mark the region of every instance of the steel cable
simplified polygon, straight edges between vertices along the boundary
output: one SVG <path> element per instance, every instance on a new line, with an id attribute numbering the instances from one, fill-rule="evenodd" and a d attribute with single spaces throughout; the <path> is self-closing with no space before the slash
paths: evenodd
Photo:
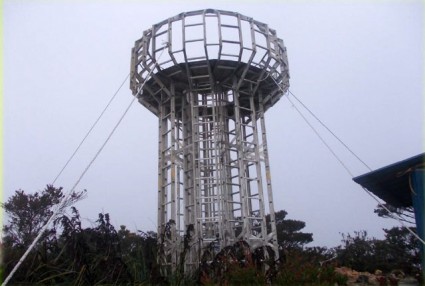
<path id="1" fill-rule="evenodd" d="M 2 284 L 4 286 L 8 283 L 22 263 L 37 243 L 50 224 L 55 218 L 58 213 L 62 210 L 64 205 L 84 176 L 97 158 L 104 148 L 120 124 L 134 102 L 138 97 L 142 90 L 146 81 L 144 81 L 126 109 L 115 125 L 110 133 L 106 139 L 82 173 L 71 189 L 57 206 L 55 210 L 45 225 L 41 229 L 36 237 L 23 255 L 13 269 L 6 278 Z M 164 47 L 160 55 L 156 61 L 152 69 L 151 69 L 146 77 L 147 78 L 149 77 L 157 65 L 166 47 Z"/>

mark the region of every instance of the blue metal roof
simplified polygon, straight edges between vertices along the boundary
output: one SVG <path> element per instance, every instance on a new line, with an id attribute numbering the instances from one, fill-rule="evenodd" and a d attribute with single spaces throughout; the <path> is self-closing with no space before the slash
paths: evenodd
<path id="1" fill-rule="evenodd" d="M 395 207 L 408 207 L 412 206 L 411 185 L 410 173 L 418 168 L 424 167 L 425 159 L 425 153 L 423 153 L 418 155 L 390 165 L 362 175 L 354 178 L 353 180 L 389 204 L 393 205 Z"/>

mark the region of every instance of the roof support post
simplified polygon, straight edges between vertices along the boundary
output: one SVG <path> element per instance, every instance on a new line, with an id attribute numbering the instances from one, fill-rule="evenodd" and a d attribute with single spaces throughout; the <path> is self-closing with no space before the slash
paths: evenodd
<path id="1" fill-rule="evenodd" d="M 413 189 L 411 193 L 414 210 L 415 216 L 416 225 L 417 233 L 422 240 L 425 240 L 425 182 L 424 177 L 425 179 L 425 169 L 417 169 L 411 173 L 411 186 Z M 425 249 L 424 245 L 420 243 L 421 262 L 422 274 L 422 281 L 425 281 Z"/>

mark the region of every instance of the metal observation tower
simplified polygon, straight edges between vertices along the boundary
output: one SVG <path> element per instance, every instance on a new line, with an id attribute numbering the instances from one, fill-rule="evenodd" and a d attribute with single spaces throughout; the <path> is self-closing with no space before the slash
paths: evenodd
<path id="1" fill-rule="evenodd" d="M 252 250 L 262 247 L 273 250 L 276 259 L 278 254 L 271 179 L 264 113 L 280 99 L 289 86 L 289 73 L 286 49 L 274 30 L 267 25 L 235 12 L 208 9 L 183 13 L 154 25 L 145 31 L 132 50 L 131 69 L 131 90 L 140 103 L 158 117 L 158 224 L 159 263 L 166 272 L 182 267 L 187 271 L 194 269 L 204 260 L 240 240 L 246 241 Z M 266 214 L 270 214 L 270 221 L 266 220 Z"/>

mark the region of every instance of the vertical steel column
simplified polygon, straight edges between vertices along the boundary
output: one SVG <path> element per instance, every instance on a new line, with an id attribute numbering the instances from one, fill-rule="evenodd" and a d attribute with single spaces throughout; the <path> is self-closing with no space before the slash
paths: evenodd
<path id="1" fill-rule="evenodd" d="M 184 199 L 181 193 L 183 170 L 184 151 L 183 146 L 183 120 L 183 102 L 180 103 L 181 108 L 177 110 L 176 103 L 178 99 L 175 95 L 174 83 L 170 85 L 171 97 L 162 92 L 161 96 L 162 106 L 159 116 L 159 145 L 158 188 L 158 210 L 161 214 L 158 218 L 158 234 L 160 238 L 160 242 L 159 253 L 163 260 L 162 263 L 168 267 L 166 271 L 174 271 L 179 263 L 179 249 L 185 230 L 185 224 L 183 220 L 182 206 L 184 206 Z"/>
<path id="2" fill-rule="evenodd" d="M 190 216 L 190 220 L 192 221 L 194 226 L 195 240 L 194 246 L 191 250 L 191 255 L 195 261 L 199 261 L 199 258 L 201 254 L 202 230 L 202 226 L 200 218 L 201 216 L 201 207 L 200 198 L 201 186 L 199 176 L 200 178 L 200 165 L 199 158 L 200 154 L 199 149 L 199 124 L 198 120 L 199 116 L 198 99 L 198 94 L 191 91 L 189 91 L 190 106 L 191 114 L 190 120 L 191 130 L 192 144 L 191 148 L 192 156 L 191 155 L 192 162 L 190 163 L 192 167 L 192 181 L 193 187 L 192 202 L 193 210 Z"/>
<path id="3" fill-rule="evenodd" d="M 195 134 L 193 116 L 193 109 L 194 107 L 192 95 L 191 93 L 185 93 L 182 98 L 183 128 L 184 168 L 184 210 L 184 225 L 186 229 L 192 225 L 194 228 L 195 240 L 199 237 L 198 232 L 199 228 L 196 219 L 197 210 L 195 201 L 197 190 L 195 177 L 197 172 L 195 168 L 196 149 Z M 195 265 L 198 256 L 197 251 L 197 245 L 195 243 L 187 257 L 186 265 Z"/>
<path id="4" fill-rule="evenodd" d="M 275 257 L 277 258 L 279 257 L 277 235 L 276 224 L 274 204 L 272 189 L 271 176 L 270 165 L 268 153 L 268 149 L 266 132 L 265 115 L 264 107 L 263 102 L 263 96 L 260 92 L 259 97 L 259 114 L 261 126 L 262 136 L 263 158 L 264 162 L 266 178 L 269 209 L 271 230 L 271 244 L 273 245 L 273 249 L 275 253 Z"/>
<path id="5" fill-rule="evenodd" d="M 169 238 L 166 227 L 169 217 L 169 213 L 167 207 L 168 196 L 166 187 L 168 183 L 167 172 L 167 168 L 166 151 L 168 143 L 168 139 L 167 134 L 168 130 L 167 113 L 167 106 L 162 103 L 158 117 L 159 121 L 159 130 L 158 134 L 159 138 L 158 143 L 158 188 L 158 215 L 158 219 L 157 223 L 158 229 L 158 235 L 160 238 L 160 246 L 158 251 L 160 262 L 164 266 L 163 270 L 165 275 L 171 269 L 168 269 L 169 261 L 167 258 L 169 255 L 167 247 Z M 164 102 L 166 97 L 162 92 L 160 95 L 161 102 Z"/>
<path id="6" fill-rule="evenodd" d="M 168 169 L 166 174 L 170 176 L 169 180 L 171 185 L 167 185 L 167 193 L 169 192 L 170 198 L 167 202 L 168 206 L 166 207 L 170 209 L 169 221 L 171 229 L 171 245 L 172 249 L 171 260 L 171 267 L 173 271 L 176 269 L 178 262 L 177 260 L 179 256 L 178 250 L 176 246 L 179 242 L 181 233 L 179 231 L 179 225 L 180 227 L 179 219 L 177 216 L 177 208 L 176 203 L 177 199 L 176 194 L 176 151 L 177 147 L 176 138 L 176 123 L 175 110 L 176 106 L 175 104 L 176 98 L 174 95 L 174 85 L 171 85 L 171 91 L 173 96 L 170 97 L 170 108 L 169 113 L 167 116 L 169 122 L 170 128 L 167 132 L 168 132 L 167 137 L 170 137 L 170 142 L 168 147 L 167 145 L 167 159 L 170 161 L 166 163 Z"/>
<path id="7" fill-rule="evenodd" d="M 262 243 L 264 246 L 267 242 L 267 235 L 266 214 L 264 205 L 263 184 L 261 168 L 260 159 L 260 154 L 259 150 L 260 146 L 258 138 L 258 133 L 256 113 L 255 105 L 253 96 L 251 96 L 250 99 L 251 112 L 251 116 L 253 132 L 253 144 L 254 148 L 253 153 L 254 156 L 253 161 L 255 165 L 256 175 L 257 189 L 259 209 L 259 217 L 261 220 L 261 231 L 260 229 Z"/>
<path id="8" fill-rule="evenodd" d="M 240 187 L 239 191 L 241 207 L 241 214 L 242 228 L 240 233 L 237 238 L 240 239 L 247 237 L 249 232 L 251 234 L 251 228 L 249 222 L 248 215 L 249 211 L 247 190 L 248 190 L 247 182 L 245 172 L 246 167 L 245 166 L 243 158 L 244 156 L 243 133 L 243 129 L 241 121 L 243 121 L 243 119 L 240 111 L 239 94 L 238 90 L 234 89 L 233 91 L 234 97 L 234 103 L 235 125 L 235 132 L 237 156 L 237 172 L 239 181 L 238 182 Z M 236 81 L 234 81 L 233 86 L 236 87 Z"/>

